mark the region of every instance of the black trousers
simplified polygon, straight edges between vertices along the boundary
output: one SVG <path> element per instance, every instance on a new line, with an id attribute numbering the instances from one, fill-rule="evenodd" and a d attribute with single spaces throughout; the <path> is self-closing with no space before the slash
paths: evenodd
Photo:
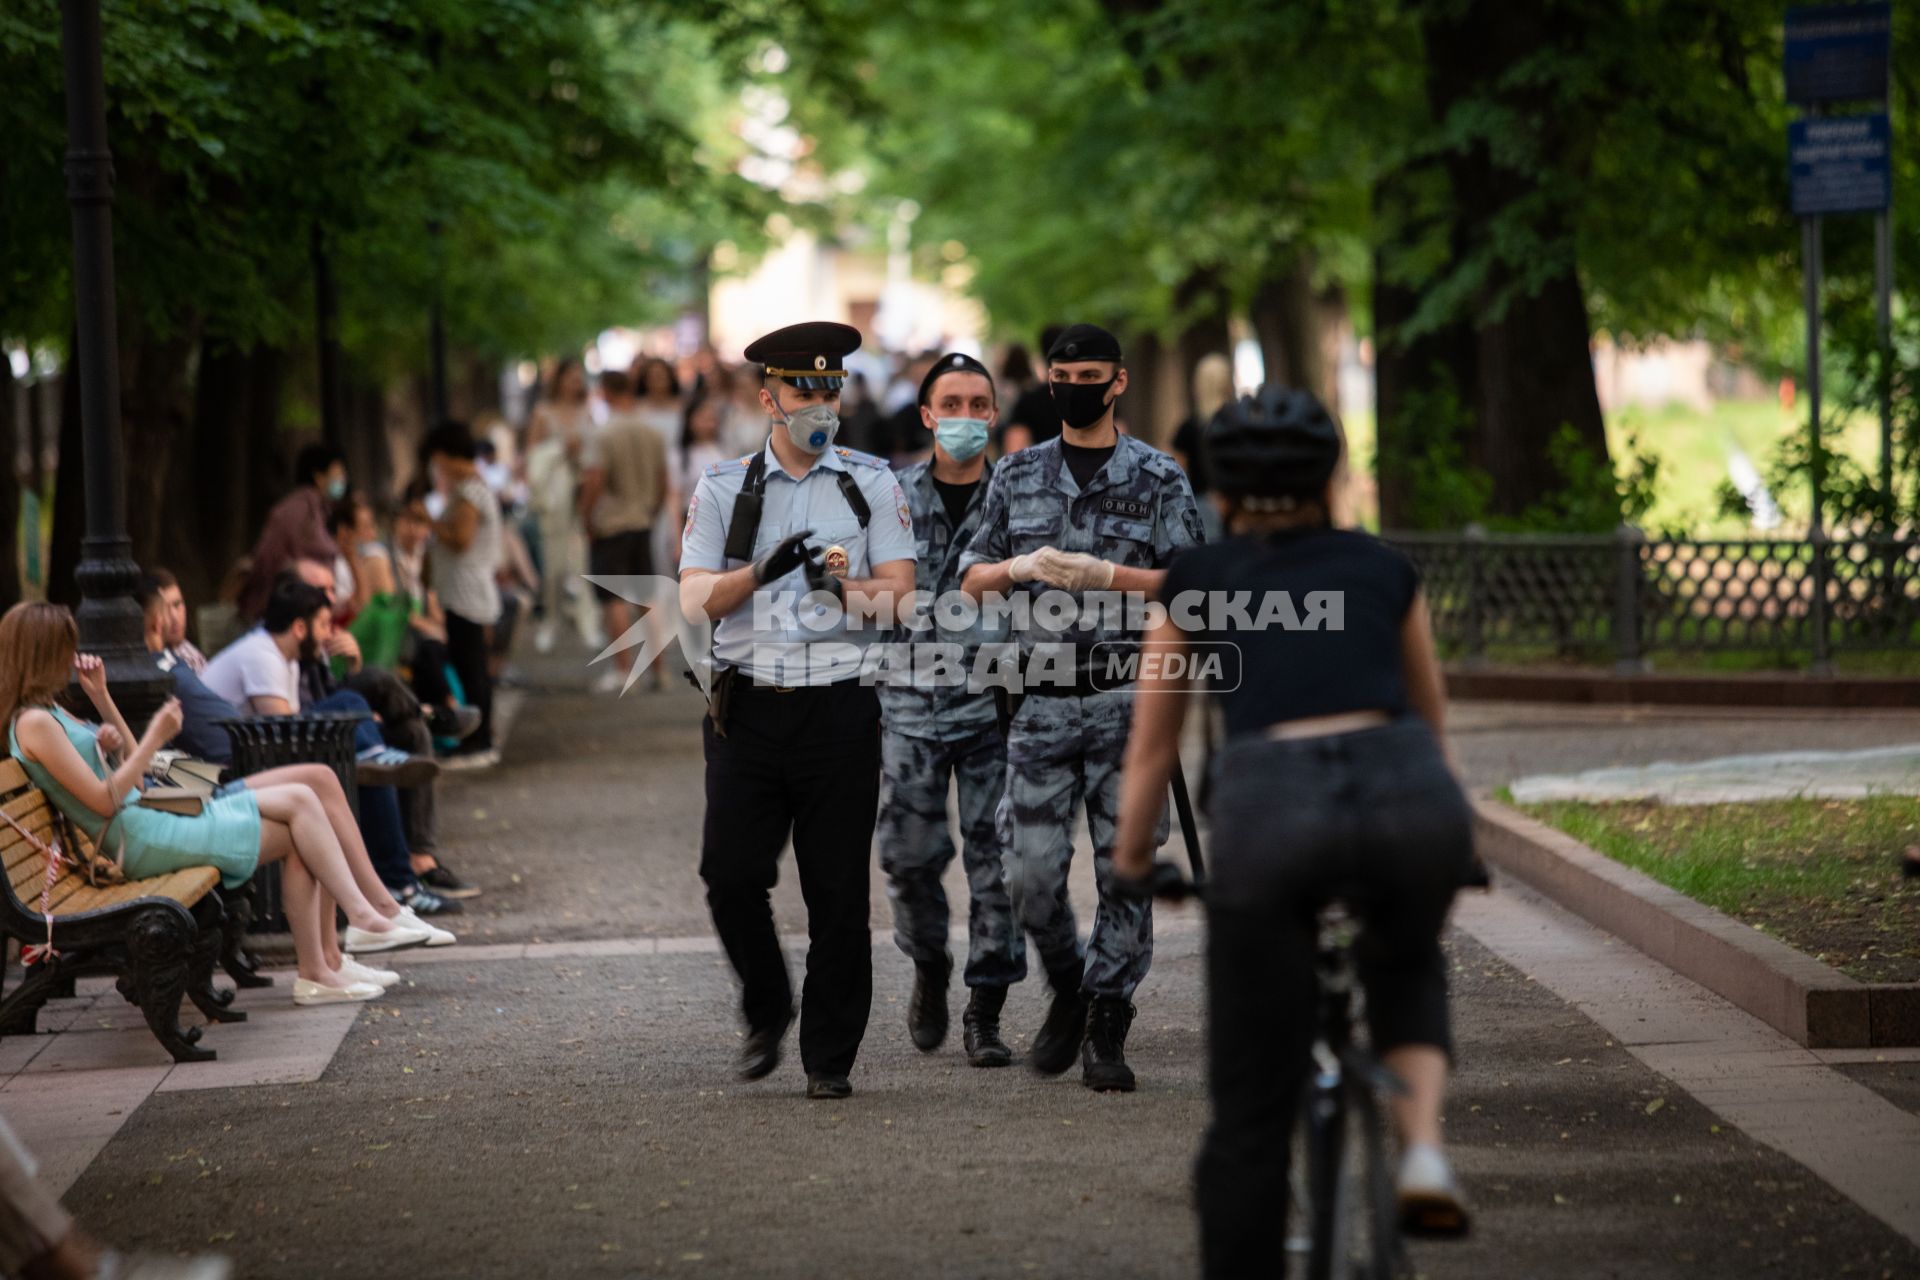
<path id="1" fill-rule="evenodd" d="M 880 765 L 879 710 L 874 689 L 853 682 L 781 692 L 740 682 L 735 689 L 725 738 L 704 721 L 707 803 L 700 868 L 716 930 L 742 985 L 745 1020 L 754 1030 L 779 1025 L 792 1014 L 792 991 L 768 896 L 777 879 L 779 855 L 790 836 L 808 916 L 809 943 L 800 1012 L 800 1051 L 806 1071 L 846 1075 L 854 1062 L 869 1016 L 872 986 L 869 911 L 869 862 L 878 802 Z"/>
<path id="2" fill-rule="evenodd" d="M 1366 993 L 1369 1047 L 1376 1056 L 1401 1045 L 1432 1045 L 1450 1053 L 1445 960 L 1438 942 L 1452 898 L 1471 868 L 1471 811 L 1426 726 L 1408 720 L 1336 737 L 1274 742 L 1259 739 L 1230 741 L 1217 757 L 1210 814 L 1213 848 L 1207 917 L 1208 1063 L 1212 1117 L 1195 1170 L 1205 1277 L 1274 1277 L 1284 1266 L 1284 1227 L 1291 1131 L 1310 1064 L 1318 995 L 1315 961 L 1317 909 L 1335 896 L 1345 900 L 1363 923 L 1353 956 Z"/>
<path id="3" fill-rule="evenodd" d="M 462 685 L 466 703 L 476 708 L 481 714 L 481 725 L 460 745 L 463 751 L 481 751 L 492 747 L 492 691 L 488 660 L 489 654 L 486 626 L 449 611 L 445 615 L 448 657 Z"/>

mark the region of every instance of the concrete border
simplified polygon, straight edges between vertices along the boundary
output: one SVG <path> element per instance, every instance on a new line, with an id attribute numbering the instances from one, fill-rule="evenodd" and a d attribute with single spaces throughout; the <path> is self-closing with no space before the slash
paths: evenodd
<path id="1" fill-rule="evenodd" d="M 1766 673 L 1718 675 L 1669 673 L 1618 674 L 1591 668 L 1520 668 L 1453 664 L 1445 670 L 1448 696 L 1461 700 L 1557 702 L 1561 703 L 1846 709 L 1920 709 L 1920 679 L 1864 676 L 1813 677 L 1788 673 Z"/>
<path id="2" fill-rule="evenodd" d="M 1920 1046 L 1920 984 L 1863 984 L 1763 933 L 1698 902 L 1487 796 L 1475 798 L 1477 846 L 1488 863 L 1517 877 L 1580 916 L 1757 1017 L 1804 1047 L 1821 1049 Z"/>

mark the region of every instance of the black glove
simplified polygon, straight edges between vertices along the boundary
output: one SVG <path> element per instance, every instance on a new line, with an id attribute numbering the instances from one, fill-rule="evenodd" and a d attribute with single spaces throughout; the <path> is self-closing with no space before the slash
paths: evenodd
<path id="1" fill-rule="evenodd" d="M 806 545 L 813 531 L 809 529 L 784 539 L 752 565 L 755 585 L 764 585 L 787 575 L 809 561 L 810 553 Z"/>
<path id="2" fill-rule="evenodd" d="M 828 594 L 844 605 L 844 590 L 841 577 L 828 571 L 818 552 L 809 550 L 804 565 L 804 575 L 810 592 L 823 592 Z"/>

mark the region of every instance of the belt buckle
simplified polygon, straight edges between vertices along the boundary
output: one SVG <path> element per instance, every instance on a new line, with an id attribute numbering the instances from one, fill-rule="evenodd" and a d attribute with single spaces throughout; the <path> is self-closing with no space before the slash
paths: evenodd
<path id="1" fill-rule="evenodd" d="M 784 686 L 775 684 L 771 686 L 772 690 L 777 693 L 784 694 L 789 694 L 795 691 L 798 686 Z"/>

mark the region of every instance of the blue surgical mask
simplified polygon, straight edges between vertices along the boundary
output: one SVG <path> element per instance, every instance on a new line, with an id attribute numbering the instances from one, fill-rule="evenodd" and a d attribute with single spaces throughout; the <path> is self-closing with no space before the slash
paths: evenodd
<path id="1" fill-rule="evenodd" d="M 810 454 L 820 455 L 830 446 L 837 433 L 839 418 L 835 408 L 827 404 L 811 404 L 789 414 L 782 410 L 782 421 L 793 444 L 798 448 Z"/>
<path id="2" fill-rule="evenodd" d="M 954 417 L 936 419 L 935 435 L 942 449 L 956 462 L 965 462 L 980 454 L 987 444 L 989 432 L 987 420 L 977 418 Z"/>
<path id="3" fill-rule="evenodd" d="M 325 489 L 325 493 L 328 499 L 336 502 L 345 496 L 348 490 L 348 482 L 343 478 L 337 478 L 329 481 Z"/>

